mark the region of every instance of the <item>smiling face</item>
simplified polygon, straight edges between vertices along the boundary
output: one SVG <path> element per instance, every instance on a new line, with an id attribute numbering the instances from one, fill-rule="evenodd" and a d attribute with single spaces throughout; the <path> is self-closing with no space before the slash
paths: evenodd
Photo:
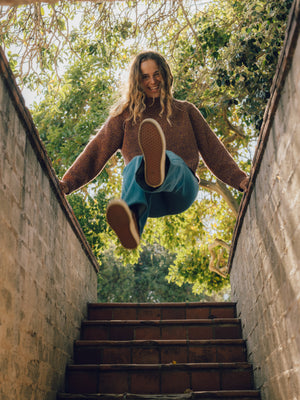
<path id="1" fill-rule="evenodd" d="M 149 59 L 142 62 L 140 66 L 141 74 L 141 85 L 143 90 L 147 97 L 155 98 L 159 97 L 161 92 L 162 78 L 159 68 L 156 62 L 152 59 Z"/>

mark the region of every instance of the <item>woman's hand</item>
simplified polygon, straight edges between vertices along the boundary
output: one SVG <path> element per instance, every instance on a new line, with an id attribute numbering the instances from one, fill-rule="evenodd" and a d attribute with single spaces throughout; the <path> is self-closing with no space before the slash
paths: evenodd
<path id="1" fill-rule="evenodd" d="M 59 181 L 60 188 L 64 194 L 68 194 L 69 193 L 69 189 L 68 184 L 64 181 Z"/>
<path id="2" fill-rule="evenodd" d="M 247 177 L 245 178 L 241 181 L 240 185 L 239 185 L 241 189 L 242 189 L 244 193 L 247 193 L 249 189 L 249 183 L 250 179 L 251 178 Z"/>

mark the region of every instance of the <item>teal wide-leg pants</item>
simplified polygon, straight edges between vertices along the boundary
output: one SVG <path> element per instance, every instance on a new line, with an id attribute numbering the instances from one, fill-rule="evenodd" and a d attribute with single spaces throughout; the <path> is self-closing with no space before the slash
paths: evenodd
<path id="1" fill-rule="evenodd" d="M 124 169 L 123 173 L 122 198 L 136 215 L 138 219 L 140 234 L 142 233 L 148 217 L 158 217 L 181 213 L 190 207 L 196 198 L 199 188 L 199 183 L 196 177 L 180 157 L 170 151 L 166 151 L 166 175 L 165 180 L 161 186 L 157 188 L 150 187 L 145 183 L 144 174 L 144 163 L 143 156 L 136 156 L 131 161 Z"/>

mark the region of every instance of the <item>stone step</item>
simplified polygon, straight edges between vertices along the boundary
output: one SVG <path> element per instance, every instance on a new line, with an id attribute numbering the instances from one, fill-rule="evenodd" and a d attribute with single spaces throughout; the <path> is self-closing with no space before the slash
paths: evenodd
<path id="1" fill-rule="evenodd" d="M 200 319 L 170 320 L 133 320 L 120 321 L 114 320 L 110 321 L 106 320 L 101 321 L 89 320 L 83 322 L 81 331 L 82 333 L 81 340 L 169 340 L 190 340 L 213 339 L 237 339 L 241 338 L 241 331 L 240 320 L 235 318 L 217 318 L 215 319 Z"/>
<path id="2" fill-rule="evenodd" d="M 184 393 L 188 390 L 197 391 L 251 390 L 253 386 L 251 365 L 247 363 L 212 363 L 174 364 L 133 364 L 119 365 L 115 364 L 93 365 L 72 365 L 67 368 L 66 375 L 66 385 L 68 393 L 86 394 L 87 393 L 113 393 L 120 394 L 124 393 L 145 394 L 165 394 Z"/>
<path id="3" fill-rule="evenodd" d="M 260 400 L 260 395 L 259 391 L 251 390 L 236 390 L 232 391 L 208 391 L 192 392 L 184 394 L 154 394 L 148 395 L 124 393 L 125 394 L 76 394 L 62 393 L 58 395 L 57 400 Z"/>
<path id="4" fill-rule="evenodd" d="M 93 320 L 138 320 L 189 319 L 202 319 L 225 318 L 236 318 L 235 303 L 226 302 L 220 303 L 213 303 L 207 302 L 205 303 L 157 303 L 159 304 L 145 303 L 136 304 L 130 303 L 90 303 L 88 306 L 88 319 Z"/>
<path id="5" fill-rule="evenodd" d="M 258 391 L 253 390 L 253 375 L 251 365 L 246 362 L 246 346 L 242 338 L 240 321 L 236 316 L 234 303 L 178 303 L 146 304 L 88 304 L 88 319 L 82 323 L 81 339 L 74 343 L 74 356 L 75 364 L 68 367 L 66 373 L 66 393 L 58 394 L 58 400 L 72 399 L 77 400 L 113 400 L 117 399 L 138 400 L 170 400 L 191 399 L 214 400 L 218 399 L 229 400 L 260 400 L 260 395 Z"/>
<path id="6" fill-rule="evenodd" d="M 160 364 L 158 363 L 167 364 L 174 361 L 178 363 L 228 362 L 245 362 L 247 357 L 245 342 L 240 339 L 223 339 L 221 340 L 156 340 L 110 341 L 92 340 L 76 341 L 74 347 L 74 360 L 76 364 Z"/>

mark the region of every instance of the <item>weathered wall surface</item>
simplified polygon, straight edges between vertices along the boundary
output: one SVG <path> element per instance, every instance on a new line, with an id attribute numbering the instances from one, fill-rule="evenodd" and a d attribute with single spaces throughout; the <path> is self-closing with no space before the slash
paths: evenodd
<path id="1" fill-rule="evenodd" d="M 63 196 L 59 191 L 56 179 L 42 147 L 39 147 L 39 139 L 31 124 L 30 116 L 22 104 L 22 99 L 17 90 L 2 52 L 1 51 L 0 106 L 0 396 L 1 400 L 55 400 L 57 390 L 62 390 L 64 383 L 65 367 L 73 352 L 73 341 L 78 338 L 81 322 L 85 316 L 87 303 L 96 301 L 96 275 L 97 265 Z"/>
<path id="2" fill-rule="evenodd" d="M 255 166 L 256 178 L 253 182 L 253 189 L 234 243 L 236 247 L 231 262 L 231 275 L 232 297 L 237 303 L 238 313 L 242 320 L 244 337 L 247 341 L 250 360 L 254 365 L 256 387 L 261 389 L 262 400 L 300 400 L 300 42 L 297 38 L 299 33 L 299 1 L 296 1 L 281 61 L 273 88 L 273 95 L 265 115 L 264 131 L 269 130 L 267 137 L 262 139 L 264 149 L 260 164 Z"/>

